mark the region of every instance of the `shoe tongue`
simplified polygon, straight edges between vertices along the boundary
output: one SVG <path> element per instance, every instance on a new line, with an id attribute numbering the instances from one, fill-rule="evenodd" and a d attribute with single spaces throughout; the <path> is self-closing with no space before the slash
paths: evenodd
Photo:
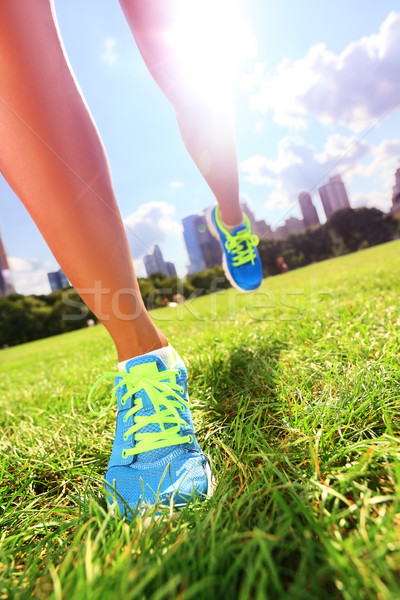
<path id="1" fill-rule="evenodd" d="M 247 228 L 246 224 L 241 224 L 243 225 L 240 225 L 234 229 L 233 230 L 231 233 L 232 236 L 234 236 L 238 233 L 242 231 L 247 229 Z"/>
<path id="2" fill-rule="evenodd" d="M 128 360 L 125 366 L 127 372 L 129 373 L 133 372 L 140 376 L 151 377 L 151 373 L 152 374 L 167 370 L 166 366 L 162 359 L 155 355 L 144 355 Z"/>
<path id="3" fill-rule="evenodd" d="M 151 379 L 154 375 L 167 370 L 166 366 L 162 359 L 155 355 L 148 355 L 139 357 L 129 360 L 126 364 L 126 372 L 133 373 L 138 376 Z M 136 455 L 136 463 L 147 463 L 158 460 L 171 453 L 171 449 L 166 447 Z M 138 416 L 149 416 L 154 414 L 155 410 L 152 402 L 146 391 L 142 390 L 136 394 L 136 397 L 140 397 L 142 401 L 142 407 L 137 413 Z M 160 431 L 160 424 L 154 423 L 145 426 L 139 431 L 143 433 Z M 166 429 L 174 424 L 167 424 Z"/>
<path id="4" fill-rule="evenodd" d="M 126 369 L 128 373 L 133 373 L 139 377 L 143 377 L 151 379 L 152 377 L 160 372 L 168 370 L 165 364 L 159 356 L 151 355 L 149 356 L 142 356 L 129 360 L 126 364 Z M 151 401 L 147 394 L 143 391 L 139 392 L 139 394 L 142 399 L 143 405 L 143 410 L 150 410 L 154 412 L 153 406 Z M 137 412 L 140 416 L 141 411 Z"/>

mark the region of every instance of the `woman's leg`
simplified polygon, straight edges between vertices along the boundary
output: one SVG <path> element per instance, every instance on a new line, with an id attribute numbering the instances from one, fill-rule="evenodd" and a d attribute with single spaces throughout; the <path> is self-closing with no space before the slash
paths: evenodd
<path id="1" fill-rule="evenodd" d="M 119 360 L 124 360 L 167 345 L 167 340 L 151 321 L 141 299 L 123 223 L 115 200 L 106 156 L 97 131 L 66 60 L 53 17 L 53 8 L 49 0 L 26 2 L 15 0 L 0 0 L 0 170 L 30 213 L 64 272 L 87 304 L 104 324 L 116 344 Z"/>
<path id="2" fill-rule="evenodd" d="M 195 437 L 188 405 L 186 369 L 180 358 L 152 323 L 143 305 L 136 280 L 123 224 L 114 198 L 107 161 L 98 134 L 66 62 L 53 19 L 50 0 L 0 0 L 0 131 L 1 147 L 0 168 L 35 220 L 69 279 L 108 329 L 117 347 L 120 361 L 129 361 L 121 366 L 117 387 L 118 412 L 115 437 L 106 475 L 106 490 L 118 504 L 122 513 L 131 518 L 141 508 L 160 502 L 169 506 L 171 502 L 188 503 L 194 498 L 204 499 L 211 490 L 211 476 L 207 457 L 202 453 Z M 155 350 L 156 355 L 133 358 Z M 162 384 L 158 373 L 167 369 Z M 126 389 L 132 390 L 131 398 L 126 398 Z M 135 315 L 127 320 L 123 315 Z"/>
<path id="3" fill-rule="evenodd" d="M 181 56 L 167 34 L 173 30 L 177 13 L 178 0 L 120 0 L 120 3 L 147 67 L 157 83 L 172 103 L 175 110 L 183 141 L 190 155 L 202 173 L 219 203 L 222 221 L 229 226 L 235 226 L 243 221 L 239 200 L 239 190 L 235 132 L 232 111 L 229 106 L 222 106 L 217 103 L 207 102 L 204 97 L 191 88 L 180 68 Z M 207 45 L 207 36 L 205 32 L 203 44 Z"/>

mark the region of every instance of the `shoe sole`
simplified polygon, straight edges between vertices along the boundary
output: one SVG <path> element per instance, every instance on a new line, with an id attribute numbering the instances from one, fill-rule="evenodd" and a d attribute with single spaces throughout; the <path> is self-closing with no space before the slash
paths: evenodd
<path id="1" fill-rule="evenodd" d="M 213 206 L 206 211 L 206 222 L 209 230 L 212 236 L 220 243 L 222 251 L 222 265 L 225 275 L 232 287 L 233 287 L 240 292 L 247 293 L 253 292 L 260 288 L 262 284 L 262 280 L 260 285 L 255 288 L 248 290 L 242 288 L 236 283 L 231 274 L 228 267 L 225 252 L 222 248 L 221 240 L 218 232 L 215 226 L 212 217 Z"/>

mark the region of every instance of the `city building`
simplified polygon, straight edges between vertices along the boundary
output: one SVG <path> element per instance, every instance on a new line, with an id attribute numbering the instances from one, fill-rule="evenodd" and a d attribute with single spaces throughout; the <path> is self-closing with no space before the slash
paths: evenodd
<path id="1" fill-rule="evenodd" d="M 5 296 L 5 282 L 2 269 L 1 271 L 0 269 L 0 298 Z"/>
<path id="2" fill-rule="evenodd" d="M 298 197 L 301 210 L 305 227 L 315 226 L 320 224 L 320 223 L 317 211 L 308 192 L 302 191 Z"/>
<path id="3" fill-rule="evenodd" d="M 168 277 L 172 277 L 177 276 L 177 272 L 174 263 L 170 262 L 171 261 L 166 261 L 165 263 L 166 273 Z"/>
<path id="4" fill-rule="evenodd" d="M 15 293 L 15 289 L 12 282 L 10 270 L 6 252 L 0 235 L 0 297 L 4 297 L 12 293 Z"/>
<path id="5" fill-rule="evenodd" d="M 222 251 L 219 243 L 211 234 L 208 228 L 205 213 L 203 210 L 200 214 L 187 216 L 182 221 L 184 239 L 189 257 L 188 273 L 191 274 L 222 264 Z"/>
<path id="6" fill-rule="evenodd" d="M 260 239 L 269 239 L 273 238 L 273 232 L 271 227 L 267 224 L 265 220 L 257 220 L 255 224 L 254 229 L 252 230 L 259 238 Z"/>
<path id="7" fill-rule="evenodd" d="M 284 224 L 276 229 L 273 233 L 275 239 L 284 239 L 290 235 L 301 233 L 304 229 L 305 225 L 302 219 L 299 219 L 295 217 L 290 217 L 285 220 Z"/>
<path id="8" fill-rule="evenodd" d="M 241 203 L 242 210 L 248 217 L 251 225 L 252 231 L 257 236 L 261 239 L 267 239 L 273 237 L 273 233 L 271 227 L 267 224 L 265 220 L 256 220 L 255 216 L 253 212 L 247 204 L 248 203 Z"/>
<path id="9" fill-rule="evenodd" d="M 63 271 L 60 269 L 55 272 L 51 272 L 47 273 L 48 278 L 52 292 L 63 289 L 70 286 L 70 283 Z"/>
<path id="10" fill-rule="evenodd" d="M 340 175 L 336 175 L 329 178 L 329 182 L 318 189 L 324 211 L 327 218 L 336 211 L 347 208 L 351 208 L 346 189 Z"/>
<path id="11" fill-rule="evenodd" d="M 183 231 L 183 235 L 189 258 L 188 273 L 191 274 L 205 270 L 205 265 L 197 233 L 196 220 L 198 215 L 190 215 L 182 219 Z"/>
<path id="12" fill-rule="evenodd" d="M 222 250 L 219 241 L 215 239 L 209 231 L 206 218 L 204 213 L 198 215 L 195 222 L 196 226 L 197 236 L 205 267 L 207 269 L 213 268 L 214 266 L 222 264 Z"/>
<path id="13" fill-rule="evenodd" d="M 176 269 L 173 263 L 164 261 L 162 253 L 158 245 L 155 245 L 153 252 L 143 257 L 143 262 L 145 267 L 146 273 L 148 277 L 154 273 L 159 272 L 169 277 L 176 275 Z"/>
<path id="14" fill-rule="evenodd" d="M 400 168 L 398 168 L 395 173 L 395 184 L 392 189 L 392 206 L 390 211 L 392 215 L 394 215 L 400 213 Z"/>

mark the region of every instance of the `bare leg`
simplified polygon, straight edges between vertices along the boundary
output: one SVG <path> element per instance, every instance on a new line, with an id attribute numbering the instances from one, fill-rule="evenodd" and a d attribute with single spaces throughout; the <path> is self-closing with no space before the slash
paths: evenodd
<path id="1" fill-rule="evenodd" d="M 186 83 L 178 69 L 179 59 L 165 34 L 173 26 L 176 9 L 176 0 L 120 0 L 120 3 L 148 69 L 160 87 L 174 106 L 183 141 L 189 153 L 207 181 L 219 204 L 222 218 L 225 224 L 232 226 L 239 224 L 243 219 L 239 201 L 239 190 L 235 132 L 232 111 L 227 107 L 222 108 L 205 102 L 194 93 Z M 204 44 L 208 43 L 205 37 Z"/>
<path id="2" fill-rule="evenodd" d="M 74 286 L 109 331 L 117 347 L 119 361 L 165 346 L 168 341 L 154 325 L 144 307 L 134 273 L 132 261 L 121 217 L 114 197 L 108 164 L 98 133 L 66 61 L 61 43 L 54 23 L 51 1 L 25 2 L 17 0 L 0 0 L 0 140 L 0 170 L 31 214 L 57 260 Z"/>

